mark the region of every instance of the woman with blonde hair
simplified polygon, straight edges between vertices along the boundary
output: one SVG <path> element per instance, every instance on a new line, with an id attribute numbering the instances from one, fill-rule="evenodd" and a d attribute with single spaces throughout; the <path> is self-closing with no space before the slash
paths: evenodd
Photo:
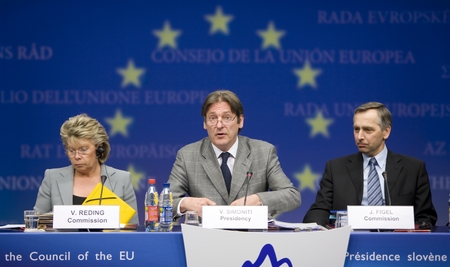
<path id="1" fill-rule="evenodd" d="M 102 182 L 101 177 L 107 177 L 104 181 L 104 186 L 108 188 L 137 211 L 128 223 L 133 224 L 138 224 L 137 204 L 135 192 L 131 183 L 131 173 L 113 168 L 105 164 L 111 149 L 108 136 L 105 129 L 96 119 L 92 118 L 85 114 L 81 114 L 70 118 L 61 125 L 60 134 L 61 138 L 71 165 L 66 167 L 51 169 L 47 169 L 38 193 L 36 203 L 34 209 L 41 213 L 46 213 L 52 211 L 54 205 L 81 205 L 97 184 Z"/>

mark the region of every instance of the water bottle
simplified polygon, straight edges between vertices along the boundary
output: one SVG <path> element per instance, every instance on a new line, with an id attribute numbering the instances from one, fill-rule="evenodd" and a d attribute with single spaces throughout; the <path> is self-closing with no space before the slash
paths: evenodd
<path id="1" fill-rule="evenodd" d="M 165 183 L 163 187 L 163 189 L 160 195 L 159 206 L 159 231 L 162 232 L 167 232 L 172 231 L 173 223 L 173 202 L 172 193 L 170 189 L 170 185 L 169 183 Z"/>
<path id="2" fill-rule="evenodd" d="M 148 232 L 152 232 L 157 231 L 159 222 L 158 214 L 158 193 L 155 185 L 156 183 L 155 179 L 148 179 L 148 185 L 149 183 L 148 189 L 145 195 L 145 200 L 144 204 L 145 208 L 145 231 Z"/>

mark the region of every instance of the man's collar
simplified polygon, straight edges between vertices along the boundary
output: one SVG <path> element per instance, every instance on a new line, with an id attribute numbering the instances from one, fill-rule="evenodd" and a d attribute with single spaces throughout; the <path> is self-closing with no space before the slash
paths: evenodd
<path id="1" fill-rule="evenodd" d="M 215 154 L 217 159 L 218 158 L 219 158 L 221 154 L 221 153 L 225 152 L 229 152 L 233 158 L 236 158 L 238 146 L 239 141 L 239 137 L 237 137 L 236 141 L 228 151 L 223 151 L 221 150 L 212 143 L 211 143 Z"/>
<path id="2" fill-rule="evenodd" d="M 376 159 L 376 160 L 381 169 L 385 169 L 386 162 L 387 158 L 388 150 L 386 145 L 384 145 L 384 147 L 382 151 L 373 157 Z M 362 153 L 363 159 L 363 166 L 366 168 L 369 163 L 370 158 L 373 158 L 363 154 Z"/>

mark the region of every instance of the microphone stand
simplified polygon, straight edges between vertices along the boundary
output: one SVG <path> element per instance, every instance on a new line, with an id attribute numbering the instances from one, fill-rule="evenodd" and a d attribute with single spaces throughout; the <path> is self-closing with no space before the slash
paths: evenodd
<path id="1" fill-rule="evenodd" d="M 249 181 L 251 178 L 253 173 L 251 172 L 247 172 L 246 177 L 246 190 L 244 200 L 244 206 L 246 206 L 246 202 L 248 193 Z"/>
<path id="2" fill-rule="evenodd" d="M 102 200 L 102 196 L 103 192 L 104 184 L 107 178 L 107 176 L 103 175 L 101 177 L 101 182 L 102 184 L 100 194 L 99 201 L 99 205 L 101 205 Z"/>
<path id="3" fill-rule="evenodd" d="M 385 170 L 382 174 L 382 175 L 384 179 L 385 196 L 386 200 L 386 206 L 391 206 L 391 199 L 389 189 L 387 176 L 387 172 Z"/>

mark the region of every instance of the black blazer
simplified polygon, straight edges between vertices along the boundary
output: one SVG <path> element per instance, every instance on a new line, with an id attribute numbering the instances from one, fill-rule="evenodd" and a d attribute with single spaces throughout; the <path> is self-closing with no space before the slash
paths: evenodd
<path id="1" fill-rule="evenodd" d="M 362 201 L 363 191 L 363 158 L 361 152 L 347 156 L 338 158 L 327 162 L 320 184 L 320 188 L 317 193 L 315 203 L 312 204 L 305 216 L 303 222 L 315 222 L 322 225 L 328 224 L 329 220 L 330 210 L 347 210 L 347 205 L 360 205 Z M 412 205 L 414 208 L 414 215 L 416 223 L 425 222 L 435 226 L 437 219 L 437 214 L 433 205 L 428 175 L 425 164 L 423 161 L 407 156 L 394 153 L 388 150 L 386 168 L 388 184 L 392 205 Z"/>

